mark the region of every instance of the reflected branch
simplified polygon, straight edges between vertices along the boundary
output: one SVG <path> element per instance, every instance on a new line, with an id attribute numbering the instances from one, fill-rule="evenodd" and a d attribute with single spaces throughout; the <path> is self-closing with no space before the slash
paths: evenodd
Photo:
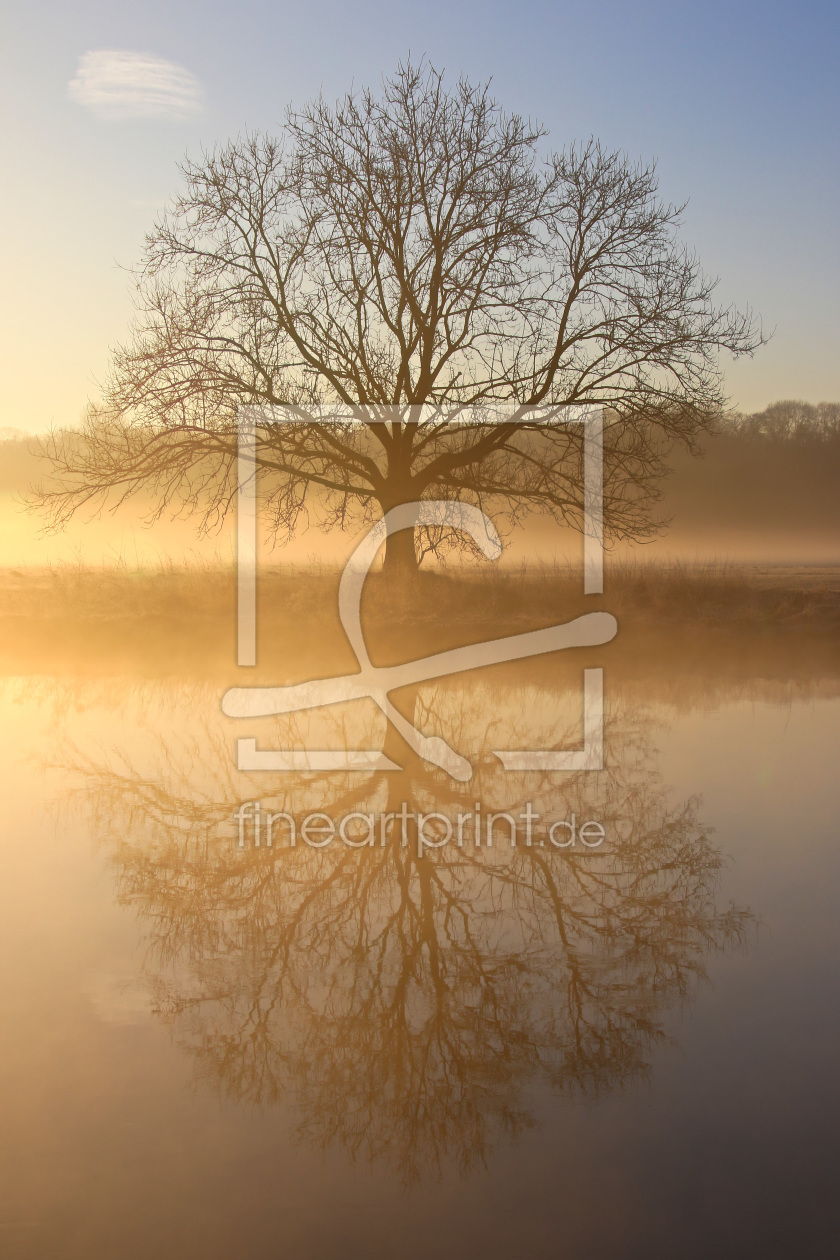
<path id="1" fill-rule="evenodd" d="M 199 1075 L 232 1099 L 262 1108 L 285 1100 L 298 1110 L 300 1137 L 323 1148 L 338 1145 L 360 1160 L 389 1162 L 407 1183 L 454 1160 L 464 1172 L 484 1163 L 500 1137 L 513 1138 L 533 1123 L 526 1090 L 540 1079 L 566 1094 L 599 1094 L 647 1073 L 653 1049 L 667 1040 L 666 1019 L 673 1006 L 690 1000 L 713 952 L 741 943 L 753 918 L 745 909 L 717 905 L 723 857 L 701 822 L 696 798 L 672 805 L 656 767 L 650 731 L 642 714 L 630 709 L 607 716 L 608 771 L 567 776 L 562 787 L 548 773 L 505 774 L 486 746 L 473 751 L 477 774 L 468 789 L 414 759 L 401 774 L 265 776 L 264 808 L 300 816 L 307 811 L 393 813 L 407 800 L 414 811 L 453 813 L 480 799 L 488 809 L 522 809 L 528 800 L 543 817 L 598 818 L 608 833 L 603 850 L 554 849 L 542 834 L 531 844 L 451 845 L 421 853 L 394 828 L 367 848 L 289 846 L 237 848 L 232 811 L 257 793 L 254 782 L 232 769 L 228 729 L 209 717 L 194 738 L 159 736 L 154 767 L 64 749 L 60 758 L 110 860 L 120 902 L 132 906 L 148 932 L 145 966 L 159 1013 L 196 1060 Z M 486 713 L 485 687 L 424 689 L 416 704 L 444 734 L 468 738 L 472 707 Z M 510 731 L 529 725 L 520 701 L 504 718 Z"/>

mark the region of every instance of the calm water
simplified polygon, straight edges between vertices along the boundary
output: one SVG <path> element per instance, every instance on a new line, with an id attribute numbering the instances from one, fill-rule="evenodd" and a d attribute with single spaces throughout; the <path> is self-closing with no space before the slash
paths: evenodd
<path id="1" fill-rule="evenodd" d="M 840 685 L 828 679 L 805 686 L 734 678 L 710 691 L 675 666 L 668 685 L 607 683 L 607 771 L 589 776 L 503 775 L 489 748 L 550 740 L 561 722 L 574 742 L 581 701 L 572 688 L 504 674 L 418 691 L 414 714 L 474 760 L 474 780 L 462 786 L 394 749 L 373 712 L 337 710 L 314 721 L 321 744 L 382 747 L 405 767 L 401 773 L 245 775 L 233 767 L 234 724 L 219 713 L 220 682 L 91 677 L 6 679 L 2 692 L 4 745 L 0 938 L 0 1254 L 11 1257 L 558 1257 L 837 1255 L 840 908 Z M 419 855 L 411 823 L 406 844 L 383 816 L 401 808 L 445 815 L 427 824 L 430 839 L 480 800 L 483 812 L 534 809 L 545 820 L 599 820 L 606 833 L 602 847 L 553 848 L 539 827 L 513 849 L 500 822 L 491 848 L 452 842 Z M 255 800 L 296 820 L 317 809 L 340 821 L 355 810 L 374 814 L 374 846 L 288 844 L 289 822 L 278 821 L 270 850 L 243 825 L 241 849 L 233 809 Z M 262 748 L 315 734 L 265 721 L 249 728 Z M 367 824 L 357 818 L 345 834 L 360 840 Z"/>

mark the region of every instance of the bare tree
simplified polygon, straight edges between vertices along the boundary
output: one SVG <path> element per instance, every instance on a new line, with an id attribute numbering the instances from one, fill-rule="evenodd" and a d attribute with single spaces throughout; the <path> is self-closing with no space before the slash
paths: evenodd
<path id="1" fill-rule="evenodd" d="M 409 1183 L 454 1161 L 465 1171 L 484 1163 L 498 1141 L 534 1124 L 527 1089 L 538 1080 L 570 1095 L 600 1094 L 647 1074 L 653 1049 L 667 1041 L 666 1017 L 676 1004 L 691 1000 L 713 954 L 744 942 L 754 919 L 748 910 L 720 902 L 721 855 L 698 817 L 698 800 L 673 801 L 657 769 L 648 716 L 626 704 L 610 713 L 608 773 L 576 776 L 559 792 L 556 779 L 543 771 L 520 777 L 512 789 L 484 734 L 476 751 L 477 777 L 468 790 L 410 759 L 402 773 L 377 772 L 370 776 L 277 776 L 262 797 L 288 816 L 327 808 L 335 818 L 360 809 L 396 819 L 402 802 L 451 817 L 474 799 L 518 813 L 528 800 L 541 817 L 600 818 L 611 839 L 600 857 L 535 842 L 450 845 L 418 855 L 414 836 L 404 845 L 400 823 L 367 848 L 289 846 L 282 824 L 274 847 L 237 849 L 231 806 L 251 799 L 254 783 L 231 767 L 228 734 L 214 703 L 209 715 L 179 687 L 177 700 L 201 714 L 194 730 L 157 733 L 152 760 L 143 766 L 117 748 L 104 757 L 59 744 L 58 764 L 71 783 L 65 802 L 82 808 L 114 875 L 119 900 L 145 925 L 144 982 L 179 1044 L 194 1056 L 199 1077 L 237 1101 L 267 1108 L 289 1098 L 301 1119 L 300 1137 L 323 1148 L 339 1145 L 357 1159 L 388 1162 Z M 422 696 L 440 727 L 478 723 L 490 702 L 490 683 L 458 691 L 432 686 Z M 507 690 L 505 722 L 517 736 L 533 735 L 533 713 L 522 709 L 520 688 Z"/>
<path id="2" fill-rule="evenodd" d="M 131 340 L 116 350 L 102 406 L 93 411 L 82 435 L 58 434 L 46 446 L 60 479 L 38 497 L 54 524 L 61 526 L 80 505 L 151 489 L 159 510 L 202 510 L 205 527 L 225 515 L 235 487 L 235 415 L 241 404 L 343 407 L 345 424 L 268 426 L 259 434 L 261 480 L 278 538 L 290 536 L 314 504 L 323 524 L 344 524 L 423 497 L 469 498 L 496 517 L 540 510 L 573 525 L 580 520 L 578 427 L 546 422 L 546 410 L 583 403 L 607 409 L 607 521 L 616 536 L 637 536 L 650 528 L 649 506 L 669 442 L 693 442 L 725 404 L 717 355 L 750 353 L 763 341 L 751 315 L 715 304 L 715 285 L 677 236 L 681 208 L 661 201 L 654 167 L 605 150 L 594 140 L 539 158 L 544 129 L 502 110 L 484 86 L 462 80 L 450 91 L 433 67 L 408 63 L 384 83 L 382 93 L 352 92 L 333 108 L 322 99 L 288 115 L 282 137 L 247 136 L 183 165 L 184 189 L 149 235 L 137 279 L 138 315 Z M 460 408 L 509 406 L 508 424 L 456 423 Z M 389 538 L 386 565 L 411 566 L 417 561 L 410 533 Z M 424 424 L 411 423 L 421 407 L 436 409 Z"/>

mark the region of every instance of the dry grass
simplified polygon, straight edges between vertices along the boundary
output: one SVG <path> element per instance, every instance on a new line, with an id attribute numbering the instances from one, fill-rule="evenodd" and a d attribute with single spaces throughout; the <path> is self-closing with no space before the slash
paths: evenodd
<path id="1" fill-rule="evenodd" d="M 809 687 L 817 679 L 840 678 L 840 570 L 612 562 L 608 564 L 604 596 L 582 596 L 581 571 L 559 565 L 518 570 L 494 567 L 441 574 L 425 573 L 395 589 L 374 573 L 367 582 L 361 611 L 371 658 L 383 665 L 474 642 L 565 621 L 599 607 L 617 615 L 620 633 L 597 655 L 627 686 L 688 676 L 713 688 L 745 678 L 779 679 Z M 236 576 L 233 568 L 162 564 L 154 568 L 62 566 L 47 570 L 0 570 L 0 674 L 115 674 L 127 671 L 149 676 L 230 674 L 236 660 Z M 279 683 L 317 675 L 354 669 L 354 660 L 337 614 L 338 571 L 272 569 L 260 574 L 258 590 L 258 670 Z M 527 667 L 538 672 L 545 667 L 538 661 Z"/>
<path id="2" fill-rule="evenodd" d="M 393 586 L 379 573 L 368 578 L 363 605 L 366 617 L 412 624 L 489 624 L 501 631 L 602 606 L 623 617 L 700 625 L 741 625 L 812 626 L 830 630 L 840 628 L 840 568 L 746 566 L 718 563 L 622 562 L 607 565 L 604 597 L 583 597 L 581 571 L 570 566 L 486 567 L 444 572 L 421 572 L 416 579 Z M 3 619 L 133 622 L 152 619 L 198 622 L 232 616 L 236 600 L 236 570 L 192 563 L 181 565 L 166 562 L 153 567 L 61 565 L 50 569 L 0 570 L 0 595 Z M 258 593 L 263 613 L 285 621 L 321 623 L 335 614 L 340 573 L 332 568 L 270 568 L 260 575 Z"/>

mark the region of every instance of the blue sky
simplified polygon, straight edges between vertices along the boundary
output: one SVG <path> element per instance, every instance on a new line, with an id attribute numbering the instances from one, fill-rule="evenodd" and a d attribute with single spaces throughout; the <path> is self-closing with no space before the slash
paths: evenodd
<path id="1" fill-rule="evenodd" d="M 331 98 L 355 84 L 375 83 L 409 52 L 476 79 L 491 77 L 503 105 L 543 121 L 555 146 L 592 134 L 632 155 L 658 160 L 663 194 L 688 202 L 683 236 L 697 248 L 707 269 L 721 277 L 720 297 L 752 305 L 777 335 L 754 360 L 726 369 L 733 401 L 750 410 L 782 397 L 840 399 L 840 359 L 834 346 L 840 319 L 840 247 L 837 233 L 840 6 L 815 3 L 527 3 L 430 3 L 403 8 L 382 3 L 121 3 L 43 2 L 3 6 L 0 87 L 5 123 L 0 140 L 6 194 L 3 200 L 0 425 L 34 430 L 77 421 L 130 317 L 128 278 L 119 268 L 135 261 L 157 208 L 176 187 L 178 158 L 244 129 L 277 127 L 285 107 L 323 91 Z M 180 66 L 197 80 L 195 108 L 179 117 L 103 117 L 67 92 L 84 55 L 100 49 L 150 54 Z"/>

